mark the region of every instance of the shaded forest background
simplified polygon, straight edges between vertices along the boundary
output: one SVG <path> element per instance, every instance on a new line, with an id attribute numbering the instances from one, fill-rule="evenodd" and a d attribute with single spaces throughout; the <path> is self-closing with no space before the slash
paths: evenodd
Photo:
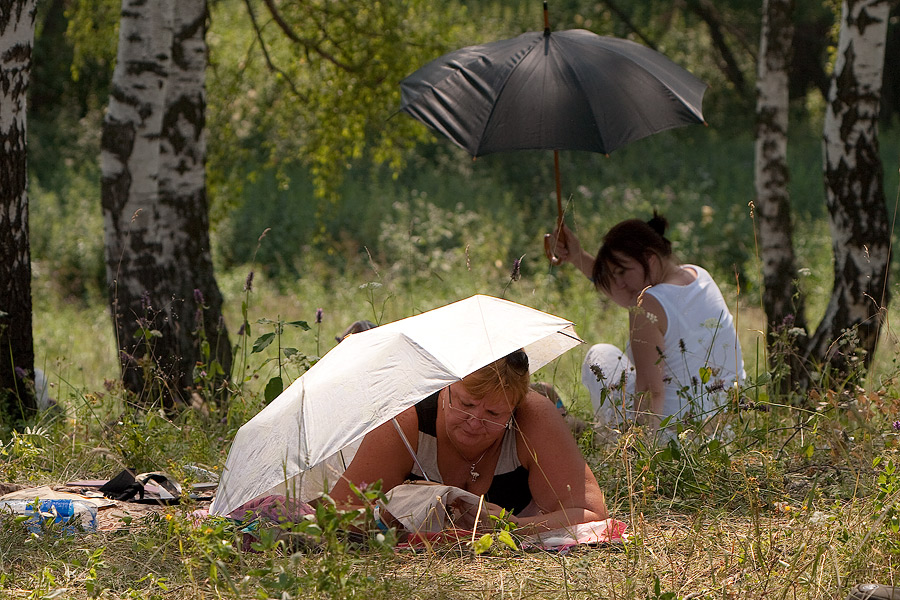
<path id="1" fill-rule="evenodd" d="M 554 222 L 552 161 L 544 151 L 494 155 L 475 160 L 403 115 L 393 114 L 399 104 L 399 78 L 447 50 L 541 28 L 540 3 L 531 1 L 414 3 L 398 22 L 381 21 L 364 11 L 310 13 L 309 20 L 293 16 L 307 38 L 339 47 L 347 55 L 324 61 L 284 37 L 270 18 L 249 19 L 250 3 L 222 0 L 210 3 L 207 127 L 210 133 L 207 166 L 214 258 L 220 274 L 253 269 L 286 291 L 299 279 L 314 278 L 327 288 L 397 275 L 407 289 L 431 285 L 454 269 L 481 265 L 501 279 L 514 259 L 525 254 L 524 274 L 549 272 L 541 256 L 540 237 Z M 755 2 L 587 2 L 573 1 L 550 3 L 552 28 L 586 28 L 601 34 L 628 37 L 656 48 L 709 83 L 703 111 L 710 126 L 676 130 L 639 141 L 609 156 L 562 153 L 562 177 L 569 221 L 585 240 L 596 240 L 615 221 L 660 209 L 673 223 L 672 235 L 681 259 L 703 263 L 726 286 L 736 278 L 751 305 L 760 295 L 753 227 L 748 204 L 753 199 L 754 81 L 760 14 Z M 48 310 L 46 293 L 69 303 L 103 304 L 105 285 L 98 160 L 101 127 L 115 55 L 119 4 L 105 0 L 53 0 L 40 4 L 29 103 L 29 186 L 36 311 Z M 791 79 L 790 192 L 797 228 L 797 252 L 814 323 L 830 287 L 830 249 L 823 196 L 821 133 L 829 65 L 837 36 L 834 2 L 798 6 Z M 888 37 L 881 131 L 889 211 L 897 188 L 897 161 L 900 145 L 896 124 L 900 107 L 900 35 L 895 8 Z M 571 283 L 570 273 L 552 272 L 561 290 Z M 342 57 L 357 68 L 333 68 Z"/>

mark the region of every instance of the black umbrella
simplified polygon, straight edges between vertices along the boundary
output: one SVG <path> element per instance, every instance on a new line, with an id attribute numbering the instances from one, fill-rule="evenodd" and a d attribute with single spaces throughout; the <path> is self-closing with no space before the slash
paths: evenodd
<path id="1" fill-rule="evenodd" d="M 558 225 L 560 231 L 563 219 L 558 150 L 584 150 L 607 154 L 630 142 L 664 130 L 693 123 L 705 123 L 700 109 L 706 84 L 658 52 L 628 40 L 600 36 L 585 30 L 550 31 L 545 1 L 544 7 L 545 31 L 525 33 L 514 38 L 460 49 L 426 64 L 401 82 L 402 110 L 442 134 L 475 157 L 501 151 L 533 149 L 554 150 Z M 549 248 L 545 248 L 551 261 L 556 262 Z"/>

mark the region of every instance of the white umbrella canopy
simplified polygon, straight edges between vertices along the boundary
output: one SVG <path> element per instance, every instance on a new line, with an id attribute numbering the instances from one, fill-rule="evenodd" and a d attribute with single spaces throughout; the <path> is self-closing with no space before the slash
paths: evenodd
<path id="1" fill-rule="evenodd" d="M 365 434 L 433 393 L 521 347 L 528 356 L 531 373 L 582 342 L 570 321 L 512 302 L 488 296 L 479 295 L 347 337 L 258 414 L 237 431 L 210 513 L 228 514 L 249 500 L 275 493 L 286 493 L 305 500 L 322 492 L 328 478 L 323 465 L 334 466 L 337 477 Z M 297 483 L 297 477 L 318 466 L 320 471 L 314 481 Z"/>

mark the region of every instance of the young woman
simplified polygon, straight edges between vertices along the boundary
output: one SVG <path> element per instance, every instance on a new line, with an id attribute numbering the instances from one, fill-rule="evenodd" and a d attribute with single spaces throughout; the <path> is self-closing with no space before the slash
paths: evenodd
<path id="1" fill-rule="evenodd" d="M 353 504 L 359 502 L 351 492 L 349 483 L 382 481 L 382 490 L 386 491 L 408 480 L 424 479 L 454 486 L 485 497 L 488 512 L 499 515 L 500 507 L 513 513 L 512 521 L 524 529 L 535 530 L 550 529 L 609 518 L 604 497 L 593 474 L 579 450 L 568 427 L 554 405 L 529 387 L 528 358 L 524 351 L 518 350 L 435 393 L 399 415 L 396 420 L 415 453 L 415 461 L 391 421 L 382 425 L 365 436 L 355 457 L 330 494 L 337 502 Z"/>
<path id="2" fill-rule="evenodd" d="M 672 254 L 671 242 L 665 238 L 666 220 L 655 214 L 651 221 L 625 220 L 608 231 L 596 258 L 585 252 L 575 234 L 565 227 L 559 240 L 550 233 L 550 247 L 555 247 L 558 259 L 576 266 L 605 294 L 617 304 L 629 309 L 629 341 L 625 353 L 610 344 L 596 344 L 587 353 L 582 371 L 582 382 L 589 388 L 598 421 L 616 424 L 626 419 L 657 426 L 666 417 L 702 419 L 711 415 L 724 400 L 729 389 L 744 378 L 742 355 L 733 319 L 717 285 L 705 270 L 696 265 L 680 264 Z"/>

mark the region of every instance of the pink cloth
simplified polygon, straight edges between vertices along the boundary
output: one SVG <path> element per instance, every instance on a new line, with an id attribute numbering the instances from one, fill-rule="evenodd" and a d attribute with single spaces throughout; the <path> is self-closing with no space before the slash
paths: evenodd
<path id="1" fill-rule="evenodd" d="M 531 548 L 562 551 L 578 545 L 603 544 L 613 544 L 624 543 L 627 539 L 626 531 L 627 525 L 623 522 L 611 518 L 606 520 L 578 524 L 571 527 L 562 528 L 529 536 L 523 544 L 524 549 Z"/>
<path id="2" fill-rule="evenodd" d="M 252 500 L 242 505 L 229 514 L 230 518 L 237 520 L 247 520 L 248 512 L 252 514 L 252 519 L 263 518 L 279 523 L 286 522 L 299 522 L 305 515 L 314 514 L 314 510 L 308 503 L 292 498 L 288 498 L 282 495 L 272 495 Z"/>

